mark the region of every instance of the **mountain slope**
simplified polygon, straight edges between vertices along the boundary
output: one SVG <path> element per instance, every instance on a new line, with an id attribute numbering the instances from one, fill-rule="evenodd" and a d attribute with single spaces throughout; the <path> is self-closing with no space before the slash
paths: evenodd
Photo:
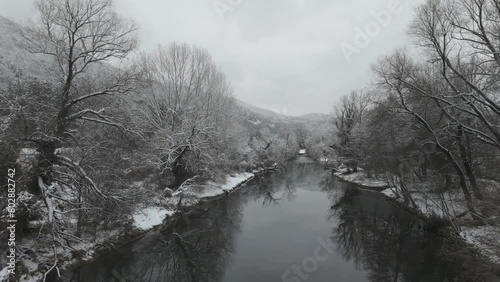
<path id="1" fill-rule="evenodd" d="M 51 64 L 49 58 L 41 55 L 33 54 L 19 47 L 20 37 L 17 32 L 21 27 L 16 23 L 4 17 L 0 16 L 0 33 L 2 37 L 0 41 L 0 86 L 5 86 L 8 82 L 13 80 L 17 76 L 21 75 L 46 79 L 51 77 L 51 73 L 50 68 Z"/>
<path id="2" fill-rule="evenodd" d="M 249 104 L 238 99 L 235 99 L 236 103 L 245 114 L 257 116 L 266 121 L 271 122 L 269 121 L 276 122 L 284 122 L 290 118 L 290 117 L 287 116 L 282 114 L 277 113 L 273 111 L 262 108 Z"/>
<path id="3" fill-rule="evenodd" d="M 326 114 L 314 113 L 296 117 L 294 116 L 289 116 L 278 113 L 252 105 L 237 99 L 235 99 L 238 106 L 241 111 L 241 114 L 251 123 L 255 125 L 261 124 L 261 123 L 270 125 L 272 127 L 282 124 L 283 125 L 304 127 L 304 129 L 313 131 L 320 127 L 330 126 L 332 119 L 330 115 Z"/>

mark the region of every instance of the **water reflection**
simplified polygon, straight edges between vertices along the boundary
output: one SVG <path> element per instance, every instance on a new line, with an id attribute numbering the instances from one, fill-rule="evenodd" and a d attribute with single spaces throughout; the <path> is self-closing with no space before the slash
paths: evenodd
<path id="1" fill-rule="evenodd" d="M 212 282 L 281 281 L 283 272 L 307 258 L 317 245 L 317 238 L 325 238 L 329 232 L 337 251 L 326 261 L 320 263 L 308 281 L 416 281 L 479 281 L 464 278 L 464 263 L 445 261 L 437 254 L 447 242 L 426 228 L 421 223 L 379 194 L 356 189 L 349 184 L 338 181 L 317 165 L 304 160 L 289 164 L 284 170 L 255 180 L 249 185 L 221 199 L 206 203 L 184 215 L 176 218 L 159 232 L 153 233 L 65 276 L 63 281 L 87 282 L 137 281 Z"/>
<path id="2" fill-rule="evenodd" d="M 160 232 L 156 232 L 133 244 L 123 248 L 111 255 L 106 256 L 95 263 L 79 268 L 63 281 L 76 281 L 80 282 L 95 281 L 180 281 L 220 281 L 224 275 L 226 268 L 231 262 L 232 255 L 234 251 L 234 237 L 239 233 L 244 199 L 241 195 L 236 194 L 231 197 L 231 201 L 221 200 L 205 204 L 201 207 L 175 219 L 173 223 Z"/>
<path id="3" fill-rule="evenodd" d="M 266 177 L 262 178 L 257 178 L 251 185 L 252 187 L 246 191 L 253 199 L 261 199 L 264 207 L 266 206 L 279 205 L 280 201 L 292 201 L 297 198 L 297 189 L 313 190 L 314 192 L 319 187 L 324 174 L 319 165 L 299 159 L 299 161 L 291 163 L 276 173 L 270 174 Z M 303 158 L 307 160 L 304 156 Z"/>
<path id="4" fill-rule="evenodd" d="M 352 261 L 357 267 L 368 271 L 368 279 L 375 282 L 382 281 L 445 281 L 450 278 L 445 265 L 438 258 L 432 243 L 437 243 L 442 240 L 436 239 L 436 234 L 425 230 L 420 222 L 407 214 L 378 194 L 359 190 L 351 189 L 344 191 L 342 196 L 336 199 L 331 211 L 331 217 L 339 221 L 333 231 L 333 239 L 338 245 L 338 250 L 345 260 Z"/>

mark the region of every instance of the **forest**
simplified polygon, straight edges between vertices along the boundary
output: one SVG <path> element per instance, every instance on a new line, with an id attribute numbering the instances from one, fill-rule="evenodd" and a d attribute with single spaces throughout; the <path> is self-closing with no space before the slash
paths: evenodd
<path id="1" fill-rule="evenodd" d="M 443 218 L 457 234 L 478 226 L 475 230 L 490 238 L 497 237 L 500 211 L 500 194 L 498 189 L 500 157 L 499 145 L 500 103 L 498 92 L 500 63 L 499 46 L 500 1 L 443 0 L 439 1 L 426 1 L 418 6 L 408 32 L 414 43 L 395 50 L 379 59 L 372 67 L 373 80 L 370 84 L 342 97 L 334 109 L 336 131 L 334 148 L 340 160 L 347 160 L 363 169 L 362 176 L 379 180 L 394 188 L 383 191 L 429 216 Z M 495 254 L 499 254 L 498 241 L 493 239 L 493 243 L 487 247 Z"/>
<path id="2" fill-rule="evenodd" d="M 130 217 L 135 210 L 154 201 L 170 206 L 182 204 L 167 201 L 180 186 L 185 191 L 192 187 L 202 187 L 208 181 L 219 181 L 229 174 L 254 171 L 272 167 L 295 156 L 307 138 L 309 119 L 288 117 L 252 107 L 234 98 L 232 85 L 207 51 L 194 45 L 173 42 L 148 53 L 138 50 L 137 24 L 117 14 L 112 0 L 40 0 L 35 2 L 36 19 L 28 24 L 20 24 L 6 18 L 0 18 L 1 39 L 0 44 L 0 122 L 0 154 L 2 175 L 15 171 L 16 211 L 16 239 L 18 256 L 40 263 L 44 279 L 64 261 L 81 256 L 81 248 L 109 230 L 130 227 Z M 18 264 L 19 276 L 30 271 L 29 266 Z M 8 238 L 7 221 L 2 220 L 2 237 Z M 2 204 L 7 202 L 7 189 L 2 189 Z M 6 219 L 9 213 L 3 208 L 2 218 Z"/>
<path id="3" fill-rule="evenodd" d="M 498 235 L 500 223 L 500 97 L 500 0 L 459 0 L 423 1 L 418 5 L 407 33 L 413 42 L 382 57 L 371 67 L 372 81 L 343 96 L 333 105 L 331 114 L 288 116 L 250 105 L 236 98 L 237 94 L 223 69 L 205 48 L 190 43 L 172 42 L 148 52 L 139 49 L 139 27 L 134 21 L 118 14 L 113 0 L 36 0 L 33 9 L 37 13 L 32 21 L 23 24 L 0 16 L 0 172 L 2 179 L 0 197 L 1 205 L 0 240 L 15 238 L 14 252 L 17 257 L 14 281 L 51 281 L 67 266 L 113 249 L 114 245 L 139 236 L 151 228 L 137 225 L 139 211 L 157 219 L 157 226 L 167 216 L 196 205 L 201 199 L 230 193 L 231 189 L 260 174 L 281 169 L 304 148 L 308 156 L 324 165 L 326 173 L 360 184 L 376 183 L 384 194 L 428 219 L 435 220 L 466 240 L 465 234 L 480 233 L 490 241 L 478 244 L 486 256 L 500 258 Z M 363 217 L 360 221 L 367 231 L 378 230 Z M 0 257 L 0 279 L 5 269 L 9 258 Z M 15 232 L 9 229 L 9 217 L 16 219 Z M 355 233 L 356 226 L 346 226 L 346 233 Z M 221 183 L 234 186 L 214 190 Z M 345 247 L 345 254 L 356 251 Z M 349 241 L 342 236 L 338 241 Z"/>

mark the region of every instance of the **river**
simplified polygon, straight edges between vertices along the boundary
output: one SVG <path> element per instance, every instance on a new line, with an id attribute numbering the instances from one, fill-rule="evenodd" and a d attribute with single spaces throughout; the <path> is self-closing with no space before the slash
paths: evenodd
<path id="1" fill-rule="evenodd" d="M 417 220 L 379 193 L 357 189 L 354 185 L 342 182 L 333 177 L 318 164 L 305 157 L 299 157 L 282 171 L 258 178 L 226 197 L 204 203 L 189 213 L 175 218 L 172 223 L 158 231 L 153 232 L 141 239 L 64 275 L 63 281 L 93 282 L 132 281 L 268 282 L 333 281 L 459 281 L 459 268 L 440 259 L 437 254 L 444 240 L 427 229 Z"/>

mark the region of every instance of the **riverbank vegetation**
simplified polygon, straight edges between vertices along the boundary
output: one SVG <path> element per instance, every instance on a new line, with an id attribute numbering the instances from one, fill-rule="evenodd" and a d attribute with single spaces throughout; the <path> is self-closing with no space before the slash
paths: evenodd
<path id="1" fill-rule="evenodd" d="M 500 262 L 500 245 L 497 239 L 500 229 L 500 176 L 498 170 L 500 163 L 499 129 L 500 123 L 499 74 L 500 65 L 498 27 L 500 12 L 498 1 L 427 1 L 419 5 L 408 33 L 416 44 L 395 51 L 383 57 L 372 68 L 374 79 L 371 85 L 343 97 L 335 107 L 336 140 L 334 150 L 344 164 L 363 168 L 363 174 L 383 180 L 392 187 L 387 194 L 428 215 L 445 218 L 456 233 L 483 250 L 493 260 Z"/>
<path id="2" fill-rule="evenodd" d="M 111 0 L 37 0 L 35 4 L 36 17 L 31 24 L 22 25 L 0 17 L 1 38 L 0 43 L 0 154 L 2 175 L 12 168 L 16 171 L 18 266 L 16 281 L 20 281 L 25 273 L 56 274 L 64 261 L 84 258 L 95 244 L 132 228 L 133 215 L 138 209 L 159 204 L 153 200 L 179 196 L 178 207 L 182 207 L 183 199 L 191 197 L 191 189 L 206 190 L 218 183 L 223 186 L 231 173 L 254 172 L 288 160 L 299 152 L 301 129 L 294 121 L 272 119 L 253 110 L 234 98 L 231 84 L 209 53 L 201 47 L 179 43 L 160 46 L 153 52 L 145 53 L 138 50 L 138 30 L 134 22 L 118 15 Z M 2 220 L 1 238 L 7 237 L 6 221 Z M 8 189 L 2 189 L 2 203 L 7 203 L 5 194 Z M 3 207 L 3 220 L 7 215 Z"/>

